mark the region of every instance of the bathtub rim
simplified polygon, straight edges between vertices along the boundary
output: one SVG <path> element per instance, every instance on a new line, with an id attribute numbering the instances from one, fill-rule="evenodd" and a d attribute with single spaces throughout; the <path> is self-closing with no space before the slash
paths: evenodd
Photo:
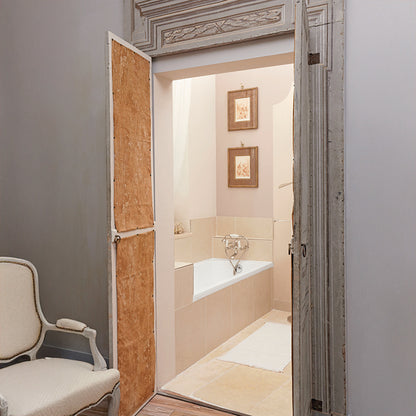
<path id="1" fill-rule="evenodd" d="M 193 303 L 230 286 L 246 279 L 274 267 L 274 263 L 272 261 L 256 260 L 243 259 L 242 262 L 248 261 L 249 262 L 254 262 L 263 263 L 263 265 L 255 269 L 250 271 L 245 274 L 239 274 L 237 278 L 233 278 L 216 285 L 208 289 L 201 291 L 197 295 L 193 294 Z M 229 263 L 229 259 L 219 258 L 208 258 L 194 263 L 194 267 L 196 263 L 208 262 L 208 260 L 213 261 L 213 260 L 225 262 Z M 194 280 L 195 278 L 195 266 L 194 268 Z"/>

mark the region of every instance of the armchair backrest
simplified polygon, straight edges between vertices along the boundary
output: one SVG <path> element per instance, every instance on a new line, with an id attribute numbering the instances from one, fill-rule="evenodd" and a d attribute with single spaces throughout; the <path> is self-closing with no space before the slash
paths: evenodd
<path id="1" fill-rule="evenodd" d="M 30 262 L 16 258 L 0 257 L 0 362 L 7 362 L 21 355 L 30 354 L 30 352 L 36 351 L 42 342 L 44 334 L 43 329 L 43 322 L 45 322 L 39 303 L 38 278 L 36 269 Z"/>

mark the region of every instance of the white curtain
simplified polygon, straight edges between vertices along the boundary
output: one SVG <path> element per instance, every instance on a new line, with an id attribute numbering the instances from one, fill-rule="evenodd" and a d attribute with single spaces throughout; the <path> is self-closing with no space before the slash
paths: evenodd
<path id="1" fill-rule="evenodd" d="M 174 152 L 174 198 L 175 204 L 174 209 L 175 223 L 179 222 L 183 224 L 185 231 L 189 231 L 190 227 L 189 221 L 190 217 L 189 174 L 189 118 L 191 101 L 192 79 L 185 79 L 179 80 L 173 82 L 173 130 Z"/>

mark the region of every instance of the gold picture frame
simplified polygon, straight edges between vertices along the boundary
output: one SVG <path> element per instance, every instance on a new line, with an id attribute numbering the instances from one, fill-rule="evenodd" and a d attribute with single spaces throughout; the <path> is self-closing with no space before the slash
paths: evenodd
<path id="1" fill-rule="evenodd" d="M 228 131 L 254 129 L 258 129 L 258 87 L 238 90 L 228 92 Z"/>
<path id="2" fill-rule="evenodd" d="M 228 148 L 228 187 L 235 188 L 258 188 L 258 146 L 254 147 L 250 147 Z"/>

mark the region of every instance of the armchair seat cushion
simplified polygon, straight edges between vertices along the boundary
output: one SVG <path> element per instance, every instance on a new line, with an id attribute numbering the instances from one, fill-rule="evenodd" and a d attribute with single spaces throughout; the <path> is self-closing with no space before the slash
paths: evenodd
<path id="1" fill-rule="evenodd" d="M 119 372 L 114 369 L 99 371 L 93 371 L 93 365 L 84 362 L 57 358 L 47 358 L 24 362 L 7 367 L 0 370 L 0 392 L 8 402 L 8 416 L 49 416 L 72 415 L 85 408 L 96 403 L 107 394 L 111 393 L 119 380 Z"/>

